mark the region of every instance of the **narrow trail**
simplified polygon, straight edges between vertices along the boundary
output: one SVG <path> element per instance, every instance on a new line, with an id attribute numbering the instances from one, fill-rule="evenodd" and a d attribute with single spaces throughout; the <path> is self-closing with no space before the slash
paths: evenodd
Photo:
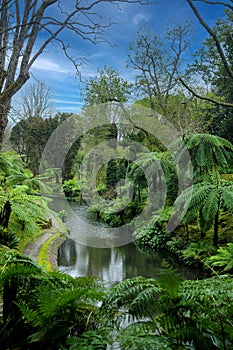
<path id="1" fill-rule="evenodd" d="M 42 230 L 43 232 L 41 235 L 31 242 L 26 246 L 23 253 L 27 256 L 34 260 L 34 261 L 38 262 L 38 255 L 41 248 L 44 243 L 48 240 L 55 234 L 56 234 L 61 227 L 57 219 L 51 212 L 49 216 L 52 221 L 52 226 L 51 228 L 47 228 Z"/>

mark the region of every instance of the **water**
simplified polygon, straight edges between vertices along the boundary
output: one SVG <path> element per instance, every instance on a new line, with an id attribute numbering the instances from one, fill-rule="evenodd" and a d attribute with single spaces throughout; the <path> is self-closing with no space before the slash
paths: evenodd
<path id="1" fill-rule="evenodd" d="M 163 254 L 152 254 L 143 252 L 138 249 L 133 242 L 120 246 L 114 246 L 108 242 L 113 243 L 116 236 L 114 231 L 114 238 L 111 242 L 112 229 L 106 225 L 96 221 L 95 214 L 86 212 L 86 206 L 81 206 L 75 203 L 70 203 L 71 210 L 67 219 L 67 225 L 70 230 L 70 237 L 62 245 L 59 249 L 58 257 L 59 269 L 64 272 L 74 277 L 81 276 L 95 276 L 103 279 L 111 284 L 136 276 L 140 276 L 158 278 L 160 273 L 164 259 L 170 263 L 184 279 L 195 279 L 200 278 L 200 273 L 178 265 L 171 256 Z M 101 242 L 101 247 L 91 246 L 98 241 L 98 237 Z M 87 244 L 82 244 L 83 237 L 87 236 Z M 119 235 L 123 234 L 122 233 L 121 227 L 120 229 Z M 91 243 L 89 246 L 88 241 Z"/>

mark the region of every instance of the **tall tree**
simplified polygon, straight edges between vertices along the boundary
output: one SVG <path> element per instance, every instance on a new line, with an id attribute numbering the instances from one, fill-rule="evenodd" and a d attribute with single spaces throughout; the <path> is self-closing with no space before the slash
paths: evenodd
<path id="1" fill-rule="evenodd" d="M 58 126 L 61 123 L 70 116 L 70 114 L 64 113 L 58 114 L 52 118 L 32 117 L 25 119 L 20 120 L 12 129 L 10 140 L 14 149 L 18 152 L 26 163 L 28 167 L 32 170 L 34 174 L 38 174 L 40 161 L 42 153 L 47 142 L 49 138 L 53 132 Z M 50 151 L 53 155 L 53 159 L 50 159 L 50 163 L 55 169 L 57 166 L 55 156 L 56 153 L 54 149 Z M 57 147 L 54 144 L 53 147 Z M 67 161 L 70 162 L 71 160 Z"/>
<path id="2" fill-rule="evenodd" d="M 217 90 L 218 96 L 216 97 L 205 96 L 201 94 L 194 88 L 190 85 L 189 81 L 184 81 L 181 77 L 180 79 L 184 86 L 195 96 L 201 99 L 209 101 L 220 106 L 233 107 L 232 93 L 230 97 L 228 92 L 232 90 L 233 73 L 232 66 L 232 46 L 233 48 L 232 33 L 233 7 L 231 0 L 219 1 L 211 1 L 201 0 L 197 1 L 191 0 L 186 0 L 193 12 L 200 25 L 205 29 L 208 35 L 208 39 L 203 44 L 202 48 L 197 54 L 197 59 L 194 65 L 194 70 L 196 75 L 197 69 L 203 73 L 202 78 L 207 78 L 208 82 L 215 86 L 216 82 L 219 88 Z M 196 3 L 206 3 L 206 6 L 222 6 L 226 11 L 226 16 L 218 21 L 212 29 L 200 12 Z M 226 88 L 228 91 L 226 94 Z"/>
<path id="3" fill-rule="evenodd" d="M 138 90 L 143 97 L 148 97 L 150 101 L 150 107 L 155 110 L 159 107 L 165 116 L 167 113 L 167 108 L 169 95 L 177 91 L 178 83 L 178 77 L 182 74 L 181 69 L 182 57 L 188 45 L 187 38 L 189 31 L 189 25 L 185 23 L 171 30 L 167 30 L 167 34 L 166 38 L 170 45 L 164 45 L 164 39 L 151 32 L 149 28 L 143 27 L 138 34 L 135 41 L 130 48 L 130 52 L 128 56 L 128 66 L 133 68 L 137 72 L 136 83 Z"/>
<path id="4" fill-rule="evenodd" d="M 100 3 L 107 4 L 131 3 L 140 2 L 136 0 L 91 0 L 90 2 L 74 0 L 69 2 L 69 10 L 67 7 L 67 2 L 63 0 L 28 0 L 23 2 L 18 0 L 1 0 L 0 3 L 0 143 L 2 143 L 4 132 L 8 119 L 8 113 L 10 109 L 12 97 L 17 93 L 30 77 L 30 70 L 33 64 L 44 51 L 52 42 L 60 45 L 66 57 L 70 58 L 78 70 L 78 62 L 73 58 L 68 45 L 63 39 L 62 33 L 66 31 L 70 32 L 70 36 L 75 35 L 82 40 L 88 40 L 92 43 L 96 43 L 103 33 L 105 28 L 109 26 L 109 21 L 104 23 L 99 15 L 99 10 L 98 6 Z"/>
<path id="5" fill-rule="evenodd" d="M 51 117 L 54 113 L 54 109 L 51 91 L 49 87 L 44 83 L 38 80 L 30 83 L 22 94 L 20 101 L 21 109 L 20 113 L 22 114 L 22 118 L 36 117 L 45 118 Z"/>

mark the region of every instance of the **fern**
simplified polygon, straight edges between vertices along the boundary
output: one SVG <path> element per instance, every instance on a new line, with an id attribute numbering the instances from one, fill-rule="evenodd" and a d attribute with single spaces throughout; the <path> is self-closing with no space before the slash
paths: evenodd
<path id="1" fill-rule="evenodd" d="M 228 165 L 229 155 L 233 150 L 233 145 L 228 141 L 220 137 L 214 135 L 206 134 L 195 134 L 188 137 L 185 141 L 187 148 L 190 152 L 192 163 L 194 167 L 194 171 L 197 178 L 202 179 L 205 174 L 213 175 L 213 170 L 217 174 L 227 169 Z"/>
<path id="2" fill-rule="evenodd" d="M 86 350 L 104 350 L 106 349 L 109 342 L 109 330 L 107 329 L 102 329 L 97 331 L 91 330 L 83 333 L 81 337 L 71 338 L 67 340 L 66 345 L 67 345 L 69 350 L 75 350 L 79 349 Z"/>
<path id="3" fill-rule="evenodd" d="M 147 279 L 143 277 L 137 277 L 124 281 L 116 286 L 111 287 L 107 297 L 103 302 L 103 307 L 107 309 L 113 310 L 117 310 L 120 308 L 127 308 L 127 312 L 134 317 L 148 316 L 155 311 L 156 307 L 156 299 L 159 303 L 159 297 L 161 292 L 161 288 L 159 287 L 158 282 L 154 279 Z"/>
<path id="4" fill-rule="evenodd" d="M 209 222 L 213 221 L 216 214 L 218 210 L 219 195 L 218 190 L 217 188 L 213 188 L 208 194 L 205 200 L 202 210 L 203 217 L 205 221 Z"/>
<path id="5" fill-rule="evenodd" d="M 224 272 L 229 271 L 233 269 L 233 243 L 229 243 L 228 242 L 227 247 L 220 247 L 218 250 L 216 255 L 214 255 L 207 259 L 207 263 L 214 267 L 221 267 L 223 268 L 222 272 Z"/>

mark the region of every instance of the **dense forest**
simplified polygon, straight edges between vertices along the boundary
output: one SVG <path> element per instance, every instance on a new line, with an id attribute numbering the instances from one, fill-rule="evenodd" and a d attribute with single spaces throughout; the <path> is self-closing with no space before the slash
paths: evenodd
<path id="1" fill-rule="evenodd" d="M 208 35 L 188 66 L 183 66 L 183 57 L 188 49 L 187 37 L 191 29 L 187 22 L 168 29 L 166 43 L 147 27 L 142 28 L 129 48 L 126 66 L 134 72 L 135 80 L 129 82 L 114 68 L 106 65 L 84 83 L 82 112 L 78 115 L 52 111 L 48 87 L 38 81 L 32 83 L 22 99 L 23 112 L 9 131 L 6 126 L 11 114 L 11 100 L 28 79 L 31 66 L 49 43 L 57 39 L 68 58 L 67 48 L 58 35 L 66 27 L 82 37 L 99 34 L 99 29 L 107 29 L 91 20 L 96 3 L 73 7 L 76 15 L 86 14 L 84 27 L 62 8 L 62 1 L 27 1 L 20 7 L 18 1 L 0 1 L 0 37 L 1 45 L 0 70 L 0 177 L 0 349 L 61 349 L 134 349 L 163 349 L 230 350 L 233 345 L 233 279 L 233 135 L 233 41 L 232 37 L 233 13 L 232 1 L 200 1 L 206 6 L 222 5 L 225 11 L 211 29 L 201 15 L 195 1 L 185 0 Z M 113 228 L 127 227 L 132 231 L 134 243 L 137 248 L 150 254 L 158 252 L 170 254 L 179 264 L 200 270 L 200 280 L 183 280 L 166 261 L 157 278 L 135 277 L 110 286 L 96 277 L 72 277 L 37 262 L 24 255 L 25 247 L 37 237 L 41 236 L 45 228 L 51 228 L 51 214 L 65 220 L 67 214 L 64 209 L 58 213 L 53 213 L 49 207 L 50 198 L 63 197 L 80 205 L 87 205 L 90 212 L 95 213 L 97 221 L 104 222 Z M 46 10 L 55 3 L 61 11 L 64 22 L 46 16 Z M 36 52 L 32 50 L 37 37 L 43 29 L 47 29 L 47 39 Z"/>

